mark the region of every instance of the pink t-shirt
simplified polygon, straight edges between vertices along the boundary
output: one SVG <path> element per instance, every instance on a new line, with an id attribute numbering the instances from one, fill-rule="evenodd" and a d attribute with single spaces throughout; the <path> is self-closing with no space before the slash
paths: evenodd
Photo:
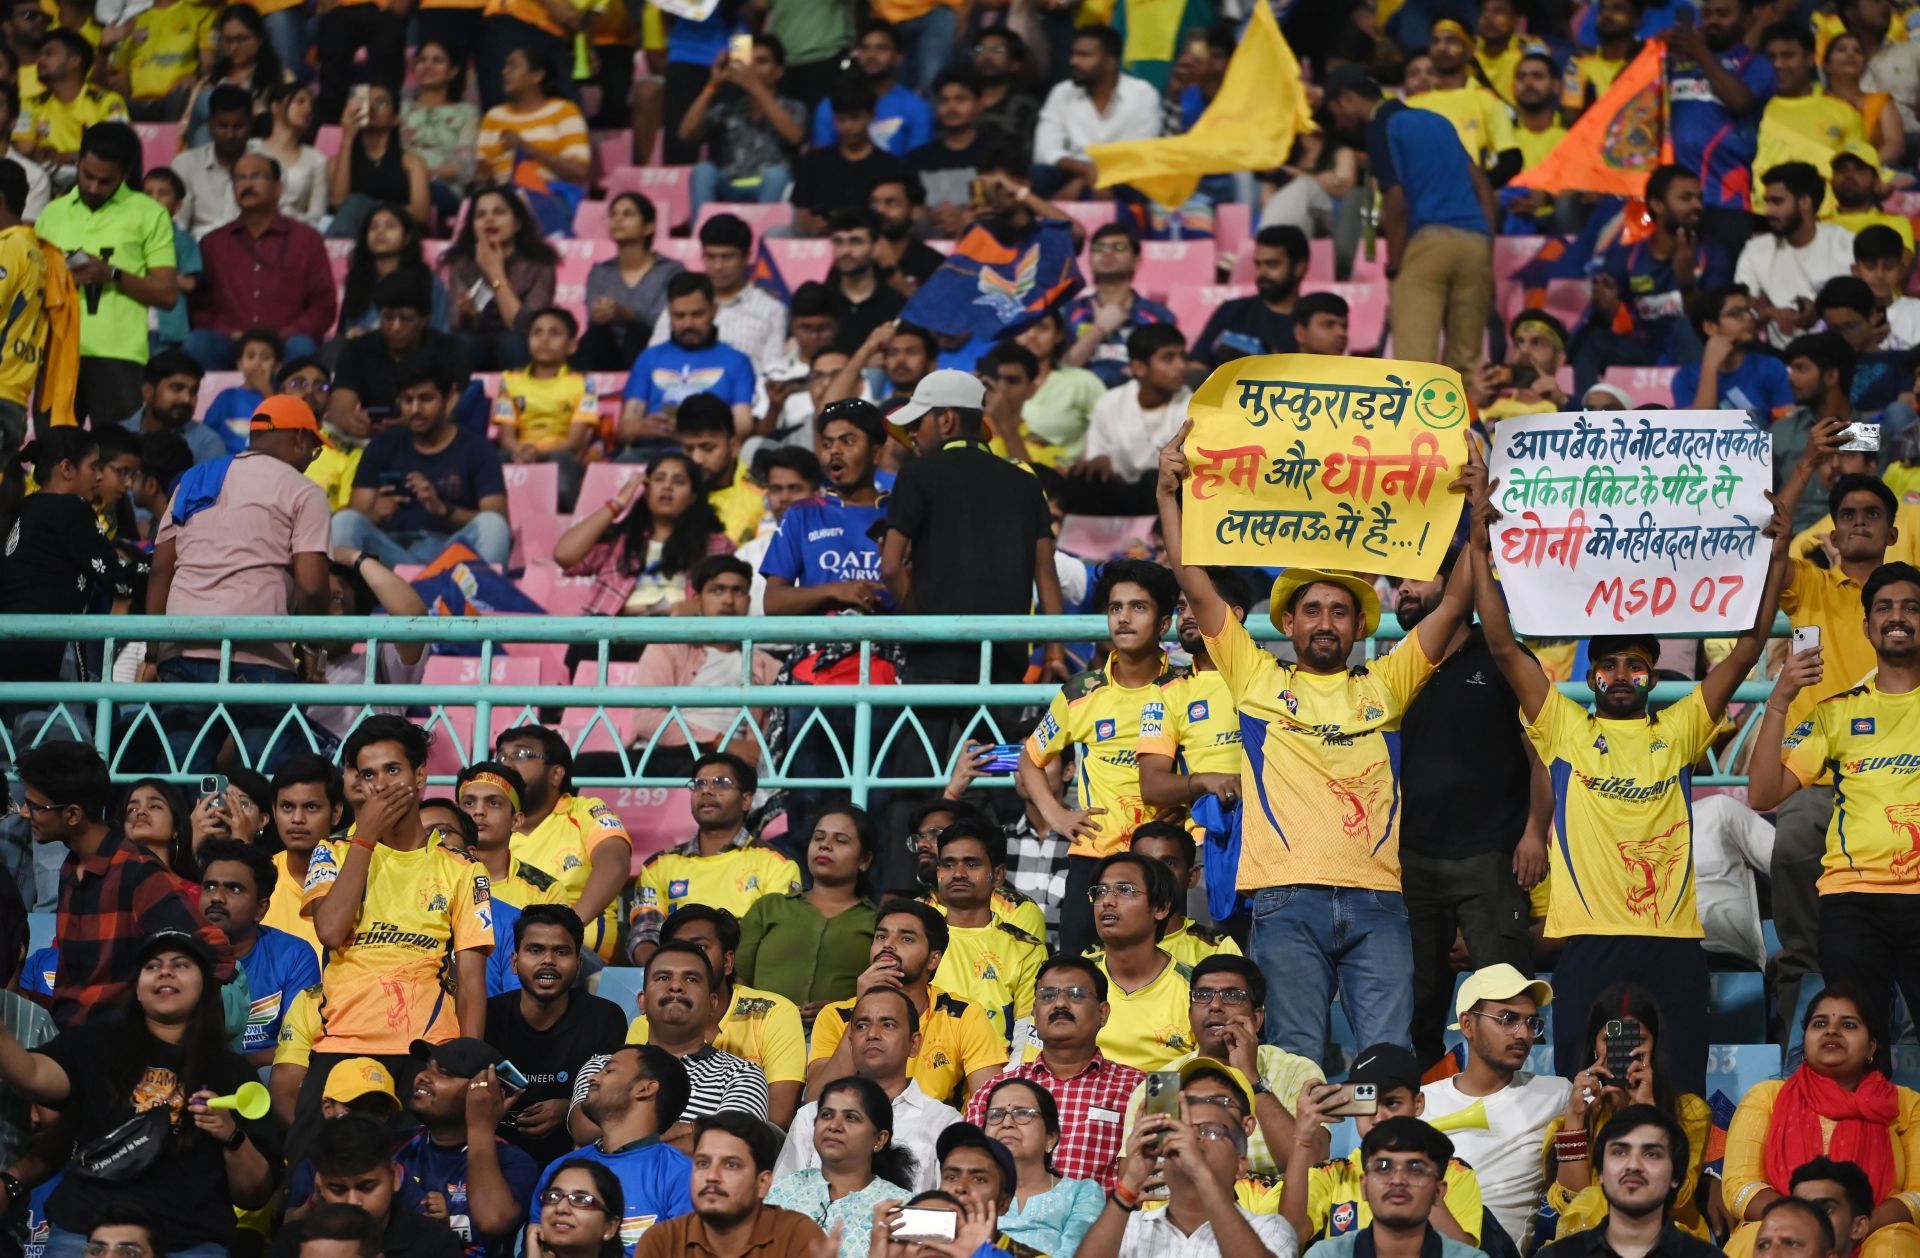
<path id="1" fill-rule="evenodd" d="M 324 489 L 281 459 L 251 451 L 236 456 L 214 504 L 192 516 L 184 526 L 175 526 L 171 502 L 155 541 L 175 540 L 176 565 L 165 611 L 171 616 L 285 616 L 291 609 L 293 555 L 330 552 L 330 511 Z M 291 669 L 294 665 L 291 644 L 253 643 L 235 647 L 233 659 Z M 184 655 L 218 658 L 218 647 L 199 644 L 184 647 Z"/>

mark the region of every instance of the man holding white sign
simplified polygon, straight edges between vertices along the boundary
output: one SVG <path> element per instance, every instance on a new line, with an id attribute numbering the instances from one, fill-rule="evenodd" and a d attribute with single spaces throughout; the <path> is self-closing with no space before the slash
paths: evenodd
<path id="1" fill-rule="evenodd" d="M 1773 541 L 1758 612 L 1733 649 L 1686 697 L 1655 716 L 1647 710 L 1658 657 L 1658 637 L 1649 630 L 1591 639 L 1587 683 L 1594 695 L 1594 714 L 1560 693 L 1517 641 L 1493 566 L 1491 528 L 1502 516 L 1492 501 L 1497 479 L 1476 496 L 1471 539 L 1476 603 L 1488 646 L 1520 702 L 1526 731 L 1554 782 L 1555 810 L 1549 845 L 1551 889 L 1545 934 L 1566 941 L 1554 973 L 1555 1072 L 1597 1092 L 1601 1086 L 1583 1028 L 1593 997 L 1626 974 L 1647 986 L 1673 1018 L 1661 1030 L 1676 1089 L 1699 1093 L 1704 1087 L 1706 1056 L 1708 969 L 1695 893 L 1690 794 L 1691 767 L 1710 745 L 1737 685 L 1758 660 L 1774 617 L 1790 534 L 1779 505 L 1762 532 Z"/>

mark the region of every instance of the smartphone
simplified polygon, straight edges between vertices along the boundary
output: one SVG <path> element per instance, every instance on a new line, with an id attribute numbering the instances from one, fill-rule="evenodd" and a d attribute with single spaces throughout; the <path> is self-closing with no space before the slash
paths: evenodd
<path id="1" fill-rule="evenodd" d="M 1878 452 L 1880 448 L 1880 425 L 1871 423 L 1855 422 L 1846 429 L 1847 441 L 1839 448 L 1843 451 L 1868 452 Z"/>
<path id="2" fill-rule="evenodd" d="M 1511 387 L 1518 389 L 1526 389 L 1530 387 L 1537 381 L 1539 373 L 1537 368 L 1530 364 L 1516 364 L 1509 369 L 1508 378 Z"/>
<path id="3" fill-rule="evenodd" d="M 370 85 L 362 83 L 354 86 L 350 93 L 350 104 L 364 122 L 370 111 Z"/>
<path id="4" fill-rule="evenodd" d="M 1178 1071 L 1153 1071 L 1146 1076 L 1143 1114 L 1157 1114 L 1177 1118 L 1180 1113 L 1180 1077 Z"/>
<path id="5" fill-rule="evenodd" d="M 902 1208 L 892 1227 L 892 1240 L 899 1242 L 934 1242 L 955 1240 L 959 1215 L 950 1209 Z"/>
<path id="6" fill-rule="evenodd" d="M 407 482 L 407 473 L 398 471 L 386 471 L 379 474 L 379 486 L 400 490 L 404 488 Z"/>
<path id="7" fill-rule="evenodd" d="M 751 34 L 735 34 L 729 38 L 729 59 L 734 66 L 743 68 L 752 66 L 754 41 Z"/>
<path id="8" fill-rule="evenodd" d="M 509 1061 L 503 1061 L 496 1066 L 496 1074 L 502 1083 L 511 1088 L 518 1090 L 523 1090 L 529 1086 L 529 1080 Z"/>
<path id="9" fill-rule="evenodd" d="M 1606 1069 L 1613 1083 L 1624 1087 L 1634 1060 L 1633 1055 L 1642 1042 L 1642 1026 L 1635 1018 L 1609 1020 L 1605 1026 L 1606 1054 Z"/>
<path id="10" fill-rule="evenodd" d="M 1796 655 L 1819 649 L 1821 644 L 1821 632 L 1818 624 L 1793 628 L 1791 639 L 1791 654 Z"/>
<path id="11" fill-rule="evenodd" d="M 223 810 L 227 808 L 226 796 L 229 786 L 229 779 L 224 775 L 215 774 L 202 777 L 200 792 L 202 797 L 212 799 L 214 807 Z"/>
<path id="12" fill-rule="evenodd" d="M 1347 1095 L 1338 1104 L 1326 1111 L 1329 1116 L 1345 1117 L 1354 1116 L 1370 1116 L 1376 1114 L 1378 1107 L 1377 1084 L 1352 1084 L 1346 1090 Z"/>
<path id="13" fill-rule="evenodd" d="M 1022 744 L 997 744 L 978 752 L 977 766 L 982 773 L 1012 773 L 1018 768 Z"/>

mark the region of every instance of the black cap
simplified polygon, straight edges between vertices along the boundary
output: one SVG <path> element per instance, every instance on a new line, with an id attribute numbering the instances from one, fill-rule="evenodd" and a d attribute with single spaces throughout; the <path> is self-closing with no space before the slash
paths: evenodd
<path id="1" fill-rule="evenodd" d="M 1002 1177 L 1002 1196 L 1012 1193 L 1017 1183 L 1017 1170 L 1012 1154 L 1002 1142 L 986 1135 L 981 1128 L 969 1122 L 962 1121 L 951 1124 L 942 1131 L 937 1140 L 936 1147 L 937 1160 L 943 1163 L 954 1150 L 962 1148 L 978 1148 L 988 1153 L 999 1167 Z"/>
<path id="2" fill-rule="evenodd" d="M 217 968 L 217 956 L 212 946 L 197 934 L 176 930 L 163 930 L 145 939 L 140 946 L 135 958 L 136 969 L 159 952 L 170 950 L 184 952 L 196 960 L 209 974 Z"/>
<path id="3" fill-rule="evenodd" d="M 488 1067 L 501 1065 L 506 1059 L 496 1048 L 482 1040 L 469 1037 L 461 1037 L 437 1045 L 423 1039 L 413 1041 L 409 1052 L 415 1059 L 431 1061 L 448 1074 L 456 1077 L 471 1078 L 480 1074 Z"/>
<path id="4" fill-rule="evenodd" d="M 1357 1054 L 1348 1075 L 1347 1082 L 1372 1084 L 1385 1089 L 1405 1088 L 1416 1093 L 1420 1090 L 1421 1070 L 1417 1059 L 1412 1052 L 1396 1044 L 1382 1043 L 1367 1048 Z"/>
<path id="5" fill-rule="evenodd" d="M 1356 91 L 1373 99 L 1380 99 L 1381 90 L 1364 65 L 1356 63 L 1346 63 L 1331 70 L 1326 76 L 1322 85 L 1324 99 L 1331 101 L 1343 92 Z"/>

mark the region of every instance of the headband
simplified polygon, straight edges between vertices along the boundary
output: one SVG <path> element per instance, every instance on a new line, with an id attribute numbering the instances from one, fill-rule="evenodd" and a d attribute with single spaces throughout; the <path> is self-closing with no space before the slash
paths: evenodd
<path id="1" fill-rule="evenodd" d="M 1472 48 L 1474 41 L 1472 36 L 1461 22 L 1453 19 L 1443 19 L 1434 23 L 1431 28 L 1431 34 L 1437 34 L 1448 29 L 1456 34 Z"/>
<path id="2" fill-rule="evenodd" d="M 521 802 L 518 791 L 503 777 L 490 771 L 482 771 L 473 774 L 468 780 L 469 783 L 484 783 L 498 787 L 507 797 L 516 812 L 521 811 Z"/>
<path id="3" fill-rule="evenodd" d="M 1567 346 L 1564 338 L 1556 328 L 1544 318 L 1524 313 L 1514 321 L 1514 330 L 1529 324 L 1537 325 L 1554 343 L 1560 351 L 1565 352 Z"/>

